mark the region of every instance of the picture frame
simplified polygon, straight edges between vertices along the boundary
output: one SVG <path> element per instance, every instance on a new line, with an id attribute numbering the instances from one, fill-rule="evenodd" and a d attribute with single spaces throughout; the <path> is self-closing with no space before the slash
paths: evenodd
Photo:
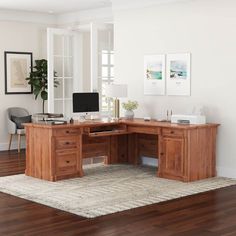
<path id="1" fill-rule="evenodd" d="M 165 82 L 166 78 L 165 63 L 165 54 L 157 54 L 155 55 L 145 55 L 144 58 L 144 95 L 165 95 Z"/>
<path id="2" fill-rule="evenodd" d="M 32 86 L 28 84 L 27 80 L 25 80 L 30 74 L 31 71 L 32 73 L 33 57 L 32 52 L 23 52 L 5 51 L 4 53 L 5 75 L 5 94 L 30 94 L 34 91 L 32 91 Z"/>
<path id="3" fill-rule="evenodd" d="M 191 54 L 189 53 L 182 53 L 178 54 L 167 54 L 166 70 L 166 83 L 167 95 L 188 96 L 192 95 L 191 94 Z"/>

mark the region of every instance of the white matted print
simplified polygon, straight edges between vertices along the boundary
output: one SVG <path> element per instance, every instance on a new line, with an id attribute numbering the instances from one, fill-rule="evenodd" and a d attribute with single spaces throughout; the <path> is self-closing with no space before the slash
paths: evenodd
<path id="1" fill-rule="evenodd" d="M 144 95 L 165 95 L 165 55 L 161 54 L 159 55 L 145 55 L 144 58 Z"/>
<path id="2" fill-rule="evenodd" d="M 190 84 L 190 76 L 191 57 L 190 53 L 184 53 L 182 54 L 168 54 L 167 57 L 167 95 L 175 95 L 186 96 L 190 96 L 190 89 L 191 91 Z"/>
<path id="3" fill-rule="evenodd" d="M 30 73 L 32 70 L 32 53 L 30 52 L 19 52 L 6 51 L 4 52 L 5 68 L 5 94 L 28 94 L 32 93 L 32 86 L 28 84 L 26 78 L 29 77 Z"/>

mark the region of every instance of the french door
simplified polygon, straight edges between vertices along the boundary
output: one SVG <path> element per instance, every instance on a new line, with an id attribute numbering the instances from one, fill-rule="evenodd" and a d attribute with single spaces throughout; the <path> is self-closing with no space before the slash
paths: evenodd
<path id="1" fill-rule="evenodd" d="M 100 103 L 101 111 L 106 113 L 112 108 L 105 99 L 103 90 L 104 84 L 112 82 L 114 78 L 113 71 L 113 37 L 111 37 L 110 28 L 103 24 L 90 23 L 74 30 L 74 31 L 65 29 L 51 28 L 47 28 L 47 49 L 48 71 L 48 112 L 53 113 L 62 113 L 66 117 L 73 117 L 72 104 L 72 92 L 100 92 Z M 55 79 L 59 84 L 56 88 L 54 84 Z"/>
<path id="2" fill-rule="evenodd" d="M 80 84 L 82 81 L 79 75 L 79 59 L 78 61 L 79 53 L 79 34 L 70 30 L 49 28 L 47 30 L 47 49 L 48 71 L 48 112 L 53 113 L 62 113 L 66 117 L 72 117 L 72 94 L 74 91 L 78 91 L 81 86 Z M 57 81 L 59 85 L 55 86 L 55 81 Z"/>

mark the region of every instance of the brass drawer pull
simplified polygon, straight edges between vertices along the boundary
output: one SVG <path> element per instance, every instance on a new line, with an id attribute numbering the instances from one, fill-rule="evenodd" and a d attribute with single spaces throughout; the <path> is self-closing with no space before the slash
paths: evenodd
<path id="1" fill-rule="evenodd" d="M 70 164 L 69 163 L 71 162 L 67 160 L 66 163 Z"/>
<path id="2" fill-rule="evenodd" d="M 174 134 L 174 131 L 173 130 L 169 133 Z"/>
<path id="3" fill-rule="evenodd" d="M 66 145 L 69 145 L 71 143 L 69 142 L 65 142 Z"/>
<path id="4" fill-rule="evenodd" d="M 66 133 L 69 134 L 71 132 L 68 130 L 66 130 Z"/>

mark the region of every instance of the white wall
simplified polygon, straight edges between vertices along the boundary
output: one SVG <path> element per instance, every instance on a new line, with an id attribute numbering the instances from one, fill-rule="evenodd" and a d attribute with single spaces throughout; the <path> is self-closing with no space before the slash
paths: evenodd
<path id="1" fill-rule="evenodd" d="M 171 109 L 176 113 L 183 113 L 190 110 L 195 105 L 203 105 L 207 108 L 206 112 L 208 122 L 216 122 L 221 124 L 218 134 L 217 143 L 217 163 L 218 175 L 232 177 L 236 177 L 236 147 L 235 143 L 236 125 L 236 76 L 235 72 L 236 64 L 236 2 L 232 0 L 221 1 L 221 0 L 196 0 L 194 1 L 182 2 L 139 9 L 116 11 L 114 17 L 115 33 L 115 76 L 117 82 L 128 83 L 128 91 L 129 99 L 137 100 L 140 106 L 136 113 L 137 117 L 150 116 L 157 119 L 163 117 L 167 109 Z M 143 59 L 145 54 L 154 54 L 181 53 L 184 52 L 190 52 L 192 56 L 191 97 L 163 96 L 143 96 Z"/>
<path id="2" fill-rule="evenodd" d="M 46 25 L 37 24 L 29 23 L 19 23 L 13 22 L 0 21 L 0 84 L 0 146 L 0 150 L 7 149 L 8 141 L 8 136 L 6 124 L 5 112 L 8 107 L 17 106 L 24 107 L 29 110 L 31 114 L 38 112 L 42 112 L 41 101 L 35 101 L 33 94 L 27 94 L 5 95 L 5 88 L 4 65 L 4 51 L 32 52 L 33 52 L 33 60 L 46 57 Z M 12 145 L 15 146 L 15 141 Z"/>

